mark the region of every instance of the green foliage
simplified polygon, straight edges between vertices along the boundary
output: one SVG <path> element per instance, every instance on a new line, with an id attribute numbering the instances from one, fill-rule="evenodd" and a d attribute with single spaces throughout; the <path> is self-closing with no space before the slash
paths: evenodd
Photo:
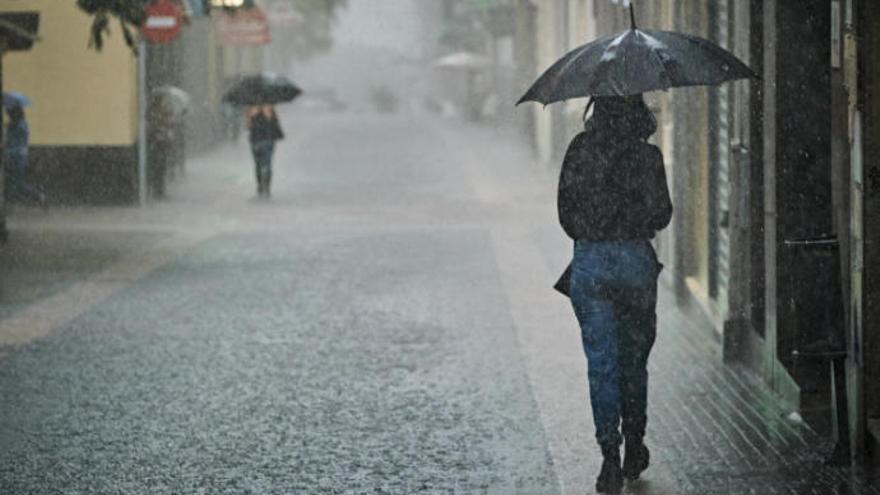
<path id="1" fill-rule="evenodd" d="M 348 0 L 285 0 L 290 2 L 296 11 L 302 16 L 302 20 L 295 27 L 273 34 L 279 42 L 286 43 L 294 56 L 305 58 L 327 50 L 332 46 L 332 29 L 338 10 L 347 6 Z M 138 31 L 145 18 L 145 8 L 153 0 L 77 0 L 78 7 L 93 17 L 89 38 L 89 46 L 101 51 L 106 37 L 110 35 L 113 22 L 117 22 L 127 44 L 134 49 L 138 38 Z"/>
<path id="2" fill-rule="evenodd" d="M 103 49 L 104 38 L 110 34 L 110 27 L 113 20 L 117 21 L 126 42 L 130 47 L 134 47 L 137 39 L 137 31 L 144 20 L 145 14 L 145 8 L 151 0 L 77 0 L 78 7 L 87 13 L 93 16 L 93 21 L 90 29 L 89 46 L 97 50 Z"/>

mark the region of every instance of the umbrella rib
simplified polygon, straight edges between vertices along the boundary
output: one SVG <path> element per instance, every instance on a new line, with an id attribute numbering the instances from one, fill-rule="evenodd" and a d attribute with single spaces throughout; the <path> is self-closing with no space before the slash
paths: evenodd
<path id="1" fill-rule="evenodd" d="M 663 58 L 658 51 L 652 48 L 650 51 L 657 61 L 659 63 L 662 76 L 666 81 L 667 87 L 671 87 L 672 83 L 672 78 L 669 73 Z"/>
<path id="2" fill-rule="evenodd" d="M 572 66 L 576 63 L 578 59 L 582 56 L 590 49 L 590 45 L 585 45 L 577 49 L 572 52 L 564 64 L 559 69 L 556 74 L 563 74 Z M 554 85 L 554 93 L 559 84 L 563 77 L 557 77 L 556 80 L 557 81 Z"/>
<path id="3" fill-rule="evenodd" d="M 630 29 L 586 44 L 571 51 L 542 74 L 517 104 L 531 100 L 547 104 L 571 98 L 586 96 L 634 94 L 679 87 L 716 85 L 724 81 L 757 76 L 749 67 L 732 53 L 708 40 L 678 32 Z"/>
<path id="4" fill-rule="evenodd" d="M 594 71 L 591 74 L 591 80 L 587 85 L 591 93 L 595 87 L 605 76 L 611 69 L 612 63 L 619 60 L 616 53 L 620 48 L 624 37 L 630 33 L 627 32 L 613 38 L 605 48 Z"/>
<path id="5" fill-rule="evenodd" d="M 673 81 L 664 59 L 659 52 L 659 48 L 661 47 L 665 48 L 667 45 L 649 33 L 641 31 L 637 31 L 639 35 L 646 40 L 645 44 L 648 50 L 659 65 L 660 73 L 661 77 L 666 80 L 666 87 L 672 87 Z"/>

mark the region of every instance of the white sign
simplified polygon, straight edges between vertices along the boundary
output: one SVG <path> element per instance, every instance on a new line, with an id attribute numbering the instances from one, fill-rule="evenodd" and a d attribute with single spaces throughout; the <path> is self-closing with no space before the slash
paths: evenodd
<path id="1" fill-rule="evenodd" d="M 145 27 L 153 29 L 169 29 L 174 28 L 177 24 L 177 19 L 172 16 L 153 16 L 147 18 L 145 22 Z"/>

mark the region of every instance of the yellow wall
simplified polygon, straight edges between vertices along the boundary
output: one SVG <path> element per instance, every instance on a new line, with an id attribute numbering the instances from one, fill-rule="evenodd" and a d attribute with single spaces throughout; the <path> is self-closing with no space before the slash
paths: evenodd
<path id="1" fill-rule="evenodd" d="M 131 145 L 135 143 L 137 131 L 137 60 L 124 42 L 118 24 L 113 23 L 111 35 L 100 53 L 87 47 L 91 19 L 76 7 L 74 0 L 1 0 L 0 7 L 1 12 L 35 11 L 40 13 L 40 40 L 29 52 L 9 52 L 3 59 L 3 89 L 24 92 L 34 103 L 26 112 L 31 126 L 32 144 L 58 146 L 106 146 Z"/>

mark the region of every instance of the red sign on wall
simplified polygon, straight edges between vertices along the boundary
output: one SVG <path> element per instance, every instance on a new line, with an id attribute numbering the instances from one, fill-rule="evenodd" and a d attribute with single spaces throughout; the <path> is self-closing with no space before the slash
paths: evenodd
<path id="1" fill-rule="evenodd" d="M 271 25 L 275 26 L 288 27 L 294 25 L 302 20 L 300 16 L 288 0 L 275 0 L 269 7 L 267 10 L 267 16 Z"/>
<path id="2" fill-rule="evenodd" d="M 223 44 L 241 45 L 256 44 L 267 44 L 271 41 L 269 22 L 264 12 L 258 6 L 250 9 L 243 9 L 232 14 L 224 14 L 218 17 L 217 29 L 219 42 Z"/>
<path id="3" fill-rule="evenodd" d="M 142 34 L 145 39 L 154 43 L 167 43 L 174 39 L 180 31 L 180 26 L 183 13 L 180 7 L 168 0 L 156 0 L 147 6 L 145 10 L 146 17 L 141 29 Z"/>

